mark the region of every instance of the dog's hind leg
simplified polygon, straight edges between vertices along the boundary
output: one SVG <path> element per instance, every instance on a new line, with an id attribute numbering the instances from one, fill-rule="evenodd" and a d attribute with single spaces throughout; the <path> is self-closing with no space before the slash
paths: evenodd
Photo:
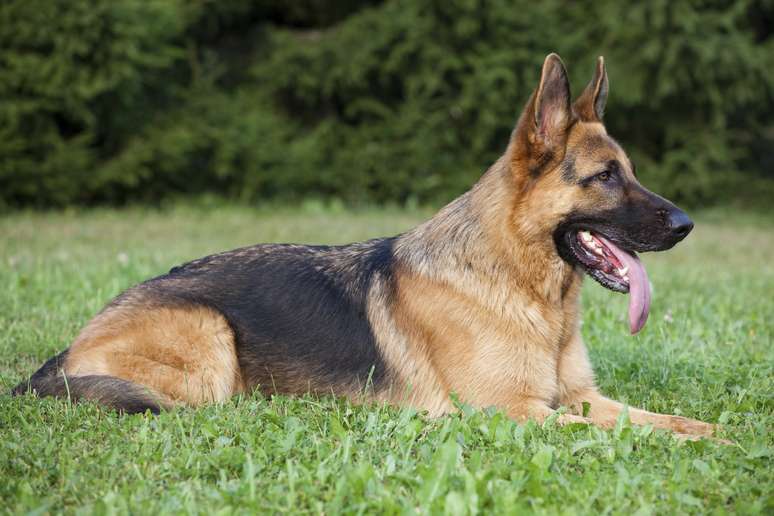
<path id="1" fill-rule="evenodd" d="M 41 396 L 53 396 L 67 398 L 73 401 L 90 400 L 126 413 L 143 413 L 147 410 L 157 415 L 161 409 L 172 407 L 172 401 L 148 388 L 126 380 L 104 375 L 95 375 L 67 377 L 63 370 L 69 349 L 50 359 L 26 381 L 20 383 L 10 393 L 15 396 L 31 393 Z"/>
<path id="2" fill-rule="evenodd" d="M 162 409 L 181 404 L 194 405 L 225 400 L 244 389 L 232 330 L 223 316 L 211 308 L 196 305 L 180 306 L 162 306 L 152 304 L 143 299 L 127 302 L 115 304 L 98 315 L 87 325 L 68 350 L 46 362 L 29 380 L 20 384 L 13 390 L 13 395 L 34 392 L 41 396 L 53 395 L 74 400 L 89 399 L 124 412 L 158 412 Z"/>
<path id="3" fill-rule="evenodd" d="M 72 345 L 64 362 L 64 371 L 68 378 L 93 376 L 118 378 L 146 388 L 178 404 L 195 406 L 210 402 L 223 402 L 242 390 L 242 382 L 233 333 L 225 318 L 213 309 L 199 305 L 181 306 L 148 306 L 144 304 L 128 304 L 102 313 L 90 323 Z"/>

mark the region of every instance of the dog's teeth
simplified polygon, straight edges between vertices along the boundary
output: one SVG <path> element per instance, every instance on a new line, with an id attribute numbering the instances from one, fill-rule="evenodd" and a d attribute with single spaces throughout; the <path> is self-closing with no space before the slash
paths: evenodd
<path id="1" fill-rule="evenodd" d="M 603 250 L 601 246 L 597 245 L 594 248 L 594 252 L 599 255 L 602 256 L 603 256 Z"/>
<path id="2" fill-rule="evenodd" d="M 581 231 L 580 234 L 581 237 L 584 242 L 592 242 L 593 240 L 591 235 L 590 232 L 586 231 Z"/>
<path id="3" fill-rule="evenodd" d="M 625 282 L 629 283 L 630 281 L 629 277 L 627 276 L 629 275 L 624 275 L 622 278 Z"/>
<path id="4" fill-rule="evenodd" d="M 619 276 L 626 277 L 627 274 L 629 269 L 628 266 L 624 266 L 623 268 L 618 269 Z"/>

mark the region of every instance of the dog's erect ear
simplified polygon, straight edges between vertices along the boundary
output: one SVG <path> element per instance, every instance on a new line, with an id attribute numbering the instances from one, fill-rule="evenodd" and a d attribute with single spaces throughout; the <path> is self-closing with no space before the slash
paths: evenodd
<path id="1" fill-rule="evenodd" d="M 570 88 L 566 70 L 558 55 L 552 53 L 547 56 L 543 64 L 540 82 L 534 97 L 534 111 L 535 137 L 548 148 L 557 143 L 564 134 L 571 121 Z"/>
<path id="2" fill-rule="evenodd" d="M 598 57 L 594 76 L 574 105 L 574 111 L 581 120 L 587 122 L 601 122 L 602 120 L 609 89 L 607 74 L 605 68 L 604 57 Z"/>

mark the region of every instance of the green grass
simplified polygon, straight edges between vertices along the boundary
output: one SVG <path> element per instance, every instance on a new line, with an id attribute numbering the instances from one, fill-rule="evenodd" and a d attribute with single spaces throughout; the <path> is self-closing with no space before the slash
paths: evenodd
<path id="1" fill-rule="evenodd" d="M 615 432 L 580 426 L 559 427 L 552 423 L 517 425 L 494 410 L 470 411 L 432 421 L 411 410 L 386 407 L 355 407 L 342 400 L 250 396 L 219 406 L 178 410 L 157 416 L 119 416 L 90 404 L 70 405 L 64 400 L 0 397 L 0 512 L 131 513 L 185 512 L 214 514 L 297 511 L 306 513 L 421 512 L 462 514 L 480 512 L 515 513 L 770 513 L 774 512 L 773 433 L 774 233 L 770 219 L 715 213 L 700 215 L 694 235 L 671 252 L 644 256 L 654 287 L 654 304 L 649 323 L 639 337 L 627 336 L 625 299 L 589 281 L 584 288 L 583 330 L 603 392 L 641 407 L 723 423 L 730 447 L 709 442 L 681 443 L 663 432 L 631 427 L 622 420 Z M 349 212 L 312 209 L 289 211 L 182 207 L 160 212 L 139 210 L 10 215 L 0 220 L 0 385 L 4 393 L 72 340 L 79 328 L 110 298 L 132 284 L 167 270 L 171 265 L 212 252 L 261 241 L 344 242 L 400 232 L 427 216 L 426 212 L 392 210 Z"/>

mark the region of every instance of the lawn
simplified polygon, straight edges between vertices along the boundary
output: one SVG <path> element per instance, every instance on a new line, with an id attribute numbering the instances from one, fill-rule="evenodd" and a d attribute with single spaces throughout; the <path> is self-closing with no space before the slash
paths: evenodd
<path id="1" fill-rule="evenodd" d="M 583 330 L 603 392 L 636 406 L 722 423 L 729 446 L 706 441 L 680 443 L 664 432 L 630 426 L 624 419 L 613 432 L 582 426 L 559 427 L 552 423 L 517 425 L 492 408 L 480 412 L 461 405 L 461 414 L 431 420 L 412 410 L 378 406 L 354 406 L 336 399 L 265 397 L 258 393 L 218 406 L 177 410 L 157 416 L 120 416 L 90 404 L 72 405 L 63 400 L 8 397 L 8 390 L 56 352 L 67 347 L 81 326 L 109 299 L 128 286 L 169 269 L 172 265 L 209 253 L 261 241 L 340 243 L 399 232 L 422 220 L 430 212 L 391 209 L 350 212 L 310 206 L 292 211 L 218 207 L 176 207 L 161 211 L 142 209 L 13 214 L 0 219 L 0 460 L 0 513 L 198 513 L 217 514 L 295 511 L 303 513 L 533 513 L 544 514 L 605 513 L 769 513 L 774 512 L 774 386 L 772 337 L 774 330 L 774 221 L 770 217 L 708 212 L 698 215 L 695 232 L 672 252 L 643 256 L 655 289 L 653 308 L 647 327 L 636 338 L 627 335 L 626 299 L 588 280 L 584 288 Z"/>

